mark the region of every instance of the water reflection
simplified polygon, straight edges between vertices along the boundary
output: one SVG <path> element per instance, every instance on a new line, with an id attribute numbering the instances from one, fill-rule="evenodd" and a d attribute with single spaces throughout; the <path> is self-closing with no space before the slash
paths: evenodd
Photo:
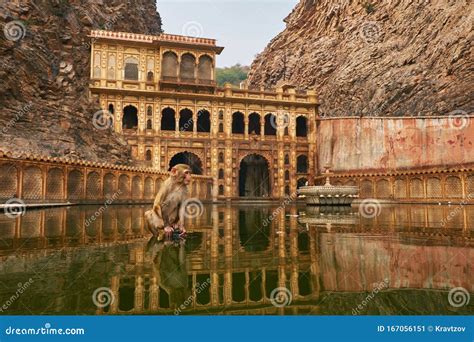
<path id="1" fill-rule="evenodd" d="M 112 206 L 104 210 L 96 206 L 89 206 L 30 211 L 16 220 L 0 216 L 0 280 L 4 285 L 0 290 L 0 301 L 10 303 L 4 314 L 224 314 L 350 314 L 382 280 L 388 285 L 366 304 L 359 314 L 464 314 L 474 312 L 472 303 L 458 308 L 449 305 L 447 293 L 451 288 L 461 286 L 474 293 L 472 268 L 473 246 L 474 207 L 462 207 L 445 225 L 440 223 L 456 208 L 441 206 L 402 206 L 384 207 L 378 217 L 367 218 L 352 210 L 323 210 L 300 207 L 206 206 L 203 216 L 187 223 L 189 235 L 186 240 L 165 243 L 150 241 L 144 228 L 143 214 L 146 206 Z M 115 300 L 105 307 L 96 307 L 92 301 L 92 292 L 101 287 L 109 288 Z M 280 307 L 272 302 L 272 293 L 279 288 L 287 288 L 291 296 L 291 304 Z M 33 283 L 17 299 L 11 300 L 19 285 L 32 277 Z"/>

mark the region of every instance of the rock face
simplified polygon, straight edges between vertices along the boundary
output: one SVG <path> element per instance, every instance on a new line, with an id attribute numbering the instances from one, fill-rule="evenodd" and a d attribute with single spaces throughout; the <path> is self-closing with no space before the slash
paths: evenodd
<path id="1" fill-rule="evenodd" d="M 285 20 L 287 28 L 270 42 L 266 48 L 253 62 L 249 76 L 249 85 L 273 87 L 280 82 L 292 83 L 302 88 L 316 88 L 321 105 L 319 113 L 323 116 L 402 116 L 464 114 L 472 112 L 474 103 L 473 87 L 474 81 L 472 48 L 474 9 L 474 2 L 467 0 L 388 0 L 384 1 L 346 0 L 302 0 Z"/>
<path id="2" fill-rule="evenodd" d="M 157 34 L 161 33 L 161 20 L 154 0 L 121 1 L 117 0 L 29 0 L 23 1 L 4 1 L 0 4 L 0 20 L 3 30 L 0 34 L 0 111 L 0 150 L 11 151 L 15 154 L 32 153 L 54 156 L 65 156 L 95 161 L 104 161 L 116 163 L 127 163 L 130 159 L 129 149 L 125 141 L 110 129 L 101 129 L 100 125 L 93 126 L 93 116 L 99 109 L 99 105 L 89 100 L 88 85 L 90 74 L 90 39 L 87 37 L 91 29 L 103 29 L 142 33 Z"/>

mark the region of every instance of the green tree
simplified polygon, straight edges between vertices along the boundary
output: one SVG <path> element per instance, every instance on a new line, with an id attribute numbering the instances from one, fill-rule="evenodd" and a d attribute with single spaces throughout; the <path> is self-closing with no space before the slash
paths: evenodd
<path id="1" fill-rule="evenodd" d="M 223 86 L 226 82 L 230 83 L 235 86 L 239 86 L 240 82 L 246 80 L 249 70 L 249 66 L 244 66 L 237 64 L 231 67 L 219 68 L 216 69 L 216 78 L 218 86 Z"/>

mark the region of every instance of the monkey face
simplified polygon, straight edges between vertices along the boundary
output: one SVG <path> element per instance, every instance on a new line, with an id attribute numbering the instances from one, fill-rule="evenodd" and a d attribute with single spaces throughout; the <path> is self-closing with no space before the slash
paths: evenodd
<path id="1" fill-rule="evenodd" d="M 171 170 L 171 176 L 174 177 L 175 181 L 179 183 L 181 183 L 187 185 L 190 183 L 191 179 L 191 171 L 188 165 L 184 164 L 178 164 L 174 166 L 173 166 Z"/>
<path id="2" fill-rule="evenodd" d="M 191 173 L 189 169 L 187 170 L 185 170 L 183 174 L 184 180 L 183 178 L 183 182 L 186 186 L 187 185 L 190 183 L 191 179 Z"/>

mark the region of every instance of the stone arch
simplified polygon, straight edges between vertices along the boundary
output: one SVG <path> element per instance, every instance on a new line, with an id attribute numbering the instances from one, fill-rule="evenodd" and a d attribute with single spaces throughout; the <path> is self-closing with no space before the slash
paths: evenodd
<path id="1" fill-rule="evenodd" d="M 424 196 L 423 182 L 421 178 L 414 178 L 410 180 L 410 197 L 413 198 L 423 198 Z"/>
<path id="2" fill-rule="evenodd" d="M 180 68 L 180 80 L 184 82 L 189 81 L 194 82 L 195 78 L 196 60 L 195 56 L 188 52 L 181 55 Z"/>
<path id="3" fill-rule="evenodd" d="M 153 82 L 154 80 L 154 73 L 152 71 L 148 71 L 147 74 L 147 82 Z"/>
<path id="4" fill-rule="evenodd" d="M 9 163 L 10 164 L 0 164 L 0 199 L 9 199 L 14 197 L 18 197 L 18 170 L 14 165 Z"/>
<path id="5" fill-rule="evenodd" d="M 163 55 L 162 60 L 162 68 L 161 72 L 165 79 L 168 77 L 172 78 L 176 78 L 178 75 L 178 57 L 175 52 L 170 51 L 166 51 Z"/>
<path id="6" fill-rule="evenodd" d="M 264 135 L 269 136 L 274 136 L 277 134 L 276 123 L 276 117 L 273 113 L 269 113 L 265 115 L 264 120 Z"/>
<path id="7" fill-rule="evenodd" d="M 379 198 L 389 198 L 391 197 L 391 193 L 390 182 L 386 179 L 381 179 L 376 182 L 376 197 Z"/>
<path id="8" fill-rule="evenodd" d="M 270 175 L 271 166 L 269 160 L 261 154 L 252 153 L 254 154 L 248 154 L 241 158 L 239 165 L 239 175 L 238 188 L 239 196 L 244 197 L 271 197 L 271 173 Z"/>
<path id="9" fill-rule="evenodd" d="M 132 105 L 129 105 L 124 108 L 123 112 L 122 123 L 122 129 L 136 129 L 138 126 L 138 110 L 136 106 Z"/>
<path id="10" fill-rule="evenodd" d="M 145 155 L 146 162 L 147 161 L 151 161 L 152 159 L 152 153 L 151 149 L 147 149 Z"/>
<path id="11" fill-rule="evenodd" d="M 43 176 L 40 168 L 35 166 L 31 166 L 24 169 L 23 180 L 23 198 L 27 200 L 38 200 L 42 199 L 43 180 Z"/>
<path id="12" fill-rule="evenodd" d="M 139 76 L 138 59 L 135 57 L 126 57 L 124 63 L 124 79 L 127 80 L 134 80 L 138 81 L 139 80 Z"/>
<path id="13" fill-rule="evenodd" d="M 261 119 L 260 114 L 256 113 L 258 112 L 254 112 L 250 114 L 248 120 L 249 120 L 248 131 L 249 134 L 255 134 L 260 135 L 261 133 Z"/>
<path id="14" fill-rule="evenodd" d="M 209 111 L 205 110 L 206 109 L 202 109 L 198 111 L 197 116 L 197 132 L 210 132 L 211 126 L 210 115 Z"/>
<path id="15" fill-rule="evenodd" d="M 308 131 L 308 125 L 307 118 L 304 116 L 298 116 L 296 119 L 296 136 L 299 137 L 307 137 Z"/>
<path id="16" fill-rule="evenodd" d="M 306 155 L 302 154 L 297 157 L 297 173 L 308 173 L 309 165 L 308 158 Z"/>
<path id="17" fill-rule="evenodd" d="M 407 184 L 405 179 L 403 178 L 399 178 L 395 180 L 394 185 L 394 197 L 397 198 L 404 199 L 402 198 L 407 198 Z"/>
<path id="18" fill-rule="evenodd" d="M 466 179 L 466 189 L 467 195 L 471 195 L 471 198 L 474 198 L 474 174 L 470 174 Z"/>
<path id="19" fill-rule="evenodd" d="M 360 194 L 361 198 L 370 198 L 374 196 L 373 182 L 369 179 L 365 179 L 361 181 L 360 186 Z"/>
<path id="20" fill-rule="evenodd" d="M 199 57 L 198 72 L 198 78 L 201 80 L 212 80 L 213 78 L 213 62 L 212 58 L 208 55 L 204 54 Z"/>
<path id="21" fill-rule="evenodd" d="M 120 199 L 129 199 L 130 197 L 130 179 L 128 175 L 123 174 L 119 176 L 118 186 L 119 196 Z"/>
<path id="22" fill-rule="evenodd" d="M 169 165 L 169 171 L 174 165 L 181 164 L 185 164 L 189 165 L 191 169 L 193 174 L 202 175 L 203 173 L 203 164 L 201 158 L 196 154 L 192 152 L 186 151 L 182 151 L 184 152 L 179 152 L 174 155 L 173 156 L 170 160 Z"/>
<path id="23" fill-rule="evenodd" d="M 143 195 L 143 187 L 142 178 L 139 176 L 134 176 L 132 180 L 132 200 L 141 199 Z"/>
<path id="24" fill-rule="evenodd" d="M 232 116 L 232 133 L 235 134 L 244 134 L 245 127 L 244 120 L 244 114 L 238 111 L 236 112 L 234 112 Z"/>
<path id="25" fill-rule="evenodd" d="M 68 199 L 82 199 L 83 197 L 84 192 L 83 185 L 83 173 L 78 170 L 75 169 L 70 171 L 68 175 L 67 186 L 67 195 Z"/>
<path id="26" fill-rule="evenodd" d="M 192 132 L 193 130 L 194 123 L 193 118 L 193 113 L 189 108 L 185 108 L 180 111 L 179 116 L 179 130 L 182 131 Z"/>
<path id="27" fill-rule="evenodd" d="M 46 198 L 49 200 L 62 200 L 64 197 L 63 185 L 64 181 L 64 174 L 62 169 L 58 168 L 52 168 L 48 170 L 46 184 Z"/>
<path id="28" fill-rule="evenodd" d="M 144 191 L 144 198 L 147 199 L 153 199 L 154 197 L 154 183 L 153 178 L 149 177 L 147 177 L 145 178 Z"/>
<path id="29" fill-rule="evenodd" d="M 437 177 L 429 177 L 426 182 L 427 193 L 427 197 L 430 198 L 442 198 L 442 188 L 441 179 Z"/>
<path id="30" fill-rule="evenodd" d="M 95 172 L 89 172 L 87 176 L 86 191 L 86 198 L 89 199 L 98 199 L 102 196 L 101 192 L 100 177 L 99 173 Z"/>
<path id="31" fill-rule="evenodd" d="M 161 125 L 161 130 L 176 131 L 176 127 L 175 110 L 169 107 L 167 107 L 162 110 Z"/>
<path id="32" fill-rule="evenodd" d="M 153 128 L 152 120 L 151 119 L 147 119 L 146 128 L 148 130 L 152 130 Z"/>
<path id="33" fill-rule="evenodd" d="M 116 190 L 116 183 L 115 176 L 111 173 L 107 173 L 104 177 L 103 191 L 105 199 L 110 199 L 115 196 Z"/>
<path id="34" fill-rule="evenodd" d="M 457 176 L 447 176 L 445 182 L 445 194 L 447 198 L 461 198 L 462 196 L 462 184 L 461 179 Z"/>

